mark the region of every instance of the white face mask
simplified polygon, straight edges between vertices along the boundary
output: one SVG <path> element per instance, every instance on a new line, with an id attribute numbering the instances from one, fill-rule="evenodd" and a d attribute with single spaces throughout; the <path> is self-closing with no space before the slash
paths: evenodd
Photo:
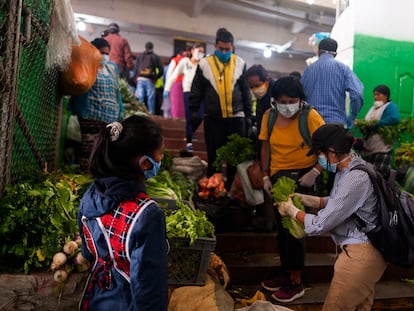
<path id="1" fill-rule="evenodd" d="M 109 61 L 109 55 L 104 54 L 104 56 L 103 54 L 100 62 L 100 63 L 102 66 L 106 65 Z"/>
<path id="2" fill-rule="evenodd" d="M 202 59 L 203 58 L 205 54 L 204 53 L 199 51 L 195 51 L 194 53 L 194 57 L 193 55 L 194 59 L 196 59 L 198 61 Z"/>
<path id="3" fill-rule="evenodd" d="M 381 106 L 385 104 L 383 101 L 375 101 L 374 104 L 374 108 L 377 109 L 381 107 Z"/>
<path id="4" fill-rule="evenodd" d="M 286 118 L 290 118 L 292 117 L 299 111 L 300 107 L 299 108 L 300 102 L 296 102 L 298 103 L 288 104 L 282 104 L 276 103 L 278 111 L 279 111 L 282 116 Z"/>
<path id="5" fill-rule="evenodd" d="M 265 83 L 260 86 L 255 88 L 252 88 L 252 91 L 256 98 L 259 99 L 263 98 L 266 94 L 268 89 L 268 87 L 266 83 Z"/>

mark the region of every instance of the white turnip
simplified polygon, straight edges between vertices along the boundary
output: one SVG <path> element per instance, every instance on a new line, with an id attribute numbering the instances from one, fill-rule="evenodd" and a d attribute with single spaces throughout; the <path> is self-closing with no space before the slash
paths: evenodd
<path id="1" fill-rule="evenodd" d="M 58 269 L 59 268 L 65 264 L 67 260 L 67 256 L 66 254 L 62 252 L 57 252 L 53 257 L 52 263 L 51 265 L 51 269 L 54 270 Z"/>
<path id="2" fill-rule="evenodd" d="M 80 247 L 82 243 L 82 240 L 80 235 L 78 234 L 74 237 L 74 241 L 77 243 L 78 247 Z"/>
<path id="3" fill-rule="evenodd" d="M 54 278 L 55 282 L 59 282 L 57 283 L 63 282 L 67 279 L 68 275 L 68 273 L 64 270 L 56 270 L 54 274 Z"/>
<path id="4" fill-rule="evenodd" d="M 77 253 L 76 255 L 73 259 L 73 263 L 76 265 L 82 265 L 88 263 L 89 263 L 83 256 L 81 252 Z"/>
<path id="5" fill-rule="evenodd" d="M 71 255 L 75 252 L 78 247 L 78 244 L 74 241 L 69 241 L 65 243 L 63 247 L 63 252 L 67 254 L 67 255 Z"/>

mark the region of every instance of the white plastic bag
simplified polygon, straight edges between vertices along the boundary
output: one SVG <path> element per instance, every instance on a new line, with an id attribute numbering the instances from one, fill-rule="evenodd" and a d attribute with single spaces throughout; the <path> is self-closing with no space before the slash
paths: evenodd
<path id="1" fill-rule="evenodd" d="M 81 143 L 82 141 L 80 126 L 77 115 L 71 115 L 69 118 L 67 128 L 66 138 L 69 140 L 70 140 Z"/>
<path id="2" fill-rule="evenodd" d="M 247 171 L 247 168 L 255 162 L 253 161 L 246 161 L 242 163 L 237 165 L 237 172 L 239 175 L 246 201 L 247 205 L 254 206 L 259 205 L 264 203 L 264 196 L 263 189 L 254 189 L 251 184 L 250 181 Z"/>

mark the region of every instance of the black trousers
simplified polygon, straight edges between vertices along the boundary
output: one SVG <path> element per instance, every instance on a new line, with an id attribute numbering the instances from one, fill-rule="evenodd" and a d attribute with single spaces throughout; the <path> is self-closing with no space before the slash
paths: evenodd
<path id="1" fill-rule="evenodd" d="M 277 237 L 282 270 L 286 272 L 291 271 L 303 271 L 304 268 L 305 254 L 306 249 L 305 238 L 297 239 L 291 235 L 287 229 L 283 228 L 280 215 L 277 211 L 276 214 L 278 233 Z M 311 167 L 299 170 L 281 170 L 271 177 L 272 184 L 274 184 L 278 178 L 285 176 L 293 179 L 297 182 L 299 178 L 303 176 L 307 172 L 313 168 Z M 313 194 L 313 189 L 298 185 L 296 191 L 305 194 Z"/>
<path id="2" fill-rule="evenodd" d="M 208 161 L 207 176 L 211 176 L 216 172 L 221 172 L 221 170 L 214 167 L 213 164 L 216 159 L 216 150 L 228 143 L 228 136 L 234 133 L 238 133 L 239 135 L 244 137 L 246 134 L 246 126 L 244 117 L 225 118 L 215 118 L 207 116 L 204 116 L 204 133 L 206 145 Z M 228 191 L 236 173 L 236 167 L 231 167 L 227 166 L 226 177 L 227 175 L 226 188 Z"/>

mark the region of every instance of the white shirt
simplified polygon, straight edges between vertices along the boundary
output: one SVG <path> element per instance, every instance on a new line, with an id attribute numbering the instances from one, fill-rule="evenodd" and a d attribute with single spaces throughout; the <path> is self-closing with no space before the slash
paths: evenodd
<path id="1" fill-rule="evenodd" d="M 182 82 L 183 92 L 190 92 L 191 90 L 192 83 L 194 78 L 198 63 L 194 63 L 187 57 L 188 58 L 183 58 L 174 69 L 173 73 L 169 76 L 167 76 L 166 82 L 164 88 L 165 91 L 169 91 L 179 75 L 183 73 L 183 80 Z"/>

